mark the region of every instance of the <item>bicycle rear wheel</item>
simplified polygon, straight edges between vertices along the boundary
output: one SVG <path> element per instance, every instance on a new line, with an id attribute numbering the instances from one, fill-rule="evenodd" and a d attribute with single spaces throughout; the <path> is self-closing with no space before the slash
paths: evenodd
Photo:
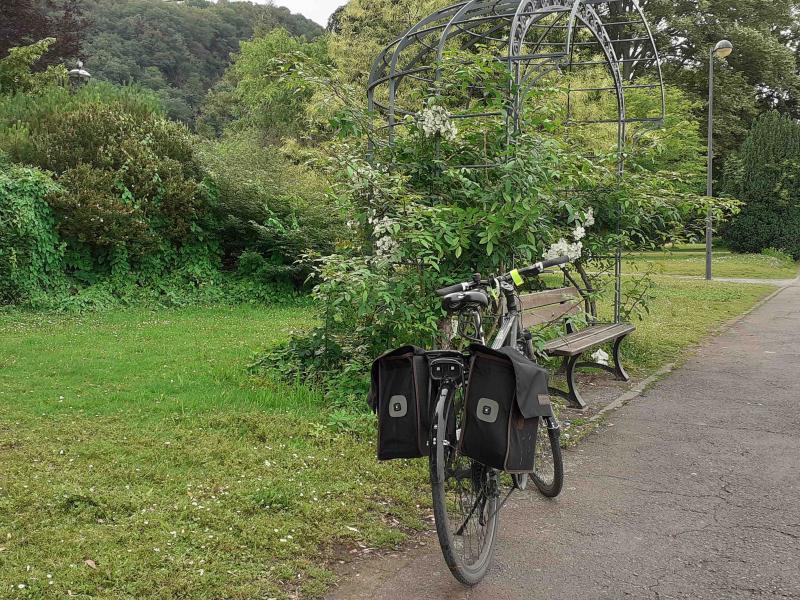
<path id="1" fill-rule="evenodd" d="M 458 450 L 458 440 L 463 421 L 463 387 L 457 386 L 444 389 L 444 394 L 440 394 L 434 419 L 433 435 L 436 442 L 431 444 L 430 473 L 434 514 L 438 538 L 446 563 L 456 579 L 465 585 L 474 586 L 483 579 L 491 561 L 498 522 L 498 488 L 497 475 L 493 470 L 462 455 Z"/>

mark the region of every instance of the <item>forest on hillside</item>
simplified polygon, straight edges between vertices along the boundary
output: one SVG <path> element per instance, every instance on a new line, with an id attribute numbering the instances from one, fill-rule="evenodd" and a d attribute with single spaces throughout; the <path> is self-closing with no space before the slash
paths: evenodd
<path id="1" fill-rule="evenodd" d="M 169 117 L 192 124 L 206 94 L 230 65 L 231 55 L 239 50 L 240 41 L 251 38 L 256 31 L 265 32 L 280 27 L 295 36 L 311 39 L 322 34 L 322 28 L 313 22 L 282 7 L 244 2 L 193 0 L 180 1 L 158 0 L 50 0 L 44 1 L 6 0 L 0 8 L 0 56 L 5 56 L 10 48 L 52 37 L 57 40 L 43 60 L 43 64 L 69 63 L 81 59 L 94 78 L 122 85 L 134 83 L 156 92 Z"/>

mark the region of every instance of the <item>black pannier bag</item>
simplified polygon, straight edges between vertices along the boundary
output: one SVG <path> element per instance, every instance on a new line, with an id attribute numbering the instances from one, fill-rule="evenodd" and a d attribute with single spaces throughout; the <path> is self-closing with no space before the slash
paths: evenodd
<path id="1" fill-rule="evenodd" d="M 378 414 L 378 432 L 377 455 L 379 460 L 428 456 L 428 440 L 431 420 L 430 383 L 428 362 L 423 349 L 411 346 L 406 346 L 386 353 L 373 362 L 371 373 L 371 387 L 368 398 L 369 406 Z"/>
<path id="2" fill-rule="evenodd" d="M 553 416 L 548 391 L 548 372 L 511 347 L 495 350 L 474 344 L 470 349 L 471 355 L 469 377 L 466 394 L 466 413 L 461 441 L 461 452 L 466 456 L 491 467 L 512 473 L 529 473 L 533 471 L 536 439 L 540 417 Z"/>

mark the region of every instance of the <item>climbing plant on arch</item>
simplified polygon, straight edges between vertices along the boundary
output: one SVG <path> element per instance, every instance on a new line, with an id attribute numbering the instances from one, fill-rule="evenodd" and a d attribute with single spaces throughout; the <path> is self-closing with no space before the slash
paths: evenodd
<path id="1" fill-rule="evenodd" d="M 587 129 L 607 130 L 598 136 L 605 139 L 609 128 L 615 129 L 613 148 L 598 149 L 596 145 L 572 147 L 588 157 L 608 160 L 608 151 L 614 152 L 616 175 L 622 178 L 629 126 L 658 126 L 664 122 L 666 99 L 658 52 L 648 23 L 636 0 L 469 0 L 451 5 L 426 17 L 386 47 L 375 60 L 371 70 L 368 88 L 369 106 L 385 119 L 383 143 L 394 144 L 397 129 L 422 109 L 419 103 L 421 97 L 451 105 L 451 118 L 460 121 L 503 117 L 507 129 L 505 160 L 510 160 L 526 124 L 525 111 L 540 108 L 544 96 L 536 91 L 556 89 L 563 103 L 559 121 L 566 127 L 583 129 L 572 141 L 590 138 Z M 492 57 L 508 71 L 509 86 L 504 103 L 492 114 L 478 100 L 485 89 L 482 81 L 475 80 L 461 105 L 453 108 L 447 95 L 446 68 L 462 69 L 478 53 Z M 615 319 L 621 318 L 621 258 L 619 244 L 615 256 Z M 616 230 L 621 233 L 622 209 L 615 209 Z M 446 57 L 458 51 L 456 62 L 447 62 Z M 626 98 L 634 93 L 637 101 L 631 105 Z M 486 162 L 469 166 L 487 168 Z"/>

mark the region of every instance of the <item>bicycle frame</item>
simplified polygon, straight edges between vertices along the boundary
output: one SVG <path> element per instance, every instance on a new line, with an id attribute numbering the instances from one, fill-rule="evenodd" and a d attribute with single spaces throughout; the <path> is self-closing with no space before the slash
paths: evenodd
<path id="1" fill-rule="evenodd" d="M 506 346 L 511 346 L 515 345 L 520 333 L 520 308 L 515 289 L 514 287 L 507 284 L 501 284 L 501 291 L 503 295 L 503 301 L 500 305 L 507 310 L 499 317 L 499 327 L 492 341 L 491 348 L 496 350 Z M 480 342 L 485 345 L 485 338 L 483 332 L 482 314 L 478 313 L 477 316 L 479 320 L 475 325 L 481 336 Z"/>

